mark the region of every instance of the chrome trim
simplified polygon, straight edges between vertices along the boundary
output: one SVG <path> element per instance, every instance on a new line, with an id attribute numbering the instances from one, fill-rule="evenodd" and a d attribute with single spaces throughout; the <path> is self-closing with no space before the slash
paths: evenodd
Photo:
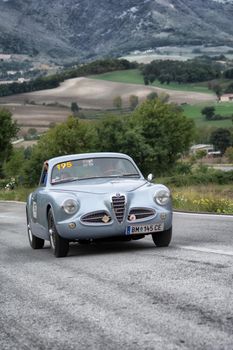
<path id="1" fill-rule="evenodd" d="M 112 207 L 115 217 L 118 222 L 118 223 L 122 223 L 124 221 L 126 209 L 126 196 L 122 194 L 118 193 L 116 195 L 112 195 L 111 199 Z"/>
<path id="2" fill-rule="evenodd" d="M 80 222 L 85 225 L 108 225 L 112 223 L 112 219 L 111 215 L 106 211 L 102 210 L 100 211 L 96 211 L 85 214 L 80 218 Z M 106 223 L 103 220 L 102 222 L 102 218 L 105 216 L 108 216 L 110 220 Z M 99 221 L 94 221 L 97 220 Z M 89 220 L 91 221 L 88 221 Z"/>

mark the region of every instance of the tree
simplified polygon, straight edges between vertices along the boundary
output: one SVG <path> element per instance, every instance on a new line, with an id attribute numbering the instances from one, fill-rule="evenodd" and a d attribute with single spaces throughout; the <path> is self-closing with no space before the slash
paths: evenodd
<path id="1" fill-rule="evenodd" d="M 158 99 L 154 100 L 147 100 L 139 107 L 134 111 L 132 116 L 131 125 L 136 125 L 140 130 L 142 138 L 147 146 L 147 151 L 142 160 L 141 165 L 142 169 L 146 173 L 153 171 L 157 174 L 165 173 L 169 172 L 182 153 L 188 150 L 194 137 L 194 122 L 183 115 L 182 111 L 172 104 L 167 104 Z"/>
<path id="2" fill-rule="evenodd" d="M 130 109 L 133 110 L 138 106 L 139 102 L 138 96 L 134 95 L 130 95 L 129 99 Z"/>
<path id="3" fill-rule="evenodd" d="M 201 111 L 202 115 L 204 115 L 206 120 L 210 120 L 214 117 L 215 113 L 215 107 L 213 106 L 208 106 L 204 107 Z"/>
<path id="4" fill-rule="evenodd" d="M 16 137 L 19 129 L 16 122 L 12 120 L 12 116 L 10 112 L 6 109 L 0 109 L 0 176 L 2 171 L 2 166 L 4 162 L 4 161 L 8 159 L 12 151 L 12 143 L 11 143 L 13 138 Z"/>
<path id="5" fill-rule="evenodd" d="M 222 93 L 222 87 L 221 86 L 217 84 L 217 86 L 216 84 L 213 88 L 213 92 L 214 91 L 218 99 L 219 100 L 220 100 Z"/>
<path id="6" fill-rule="evenodd" d="M 229 84 L 225 90 L 225 93 L 233 93 L 233 82 Z"/>
<path id="7" fill-rule="evenodd" d="M 118 109 L 121 109 L 122 107 L 122 100 L 121 96 L 116 96 L 113 100 L 113 106 Z"/>
<path id="8" fill-rule="evenodd" d="M 39 179 L 41 168 L 44 161 L 53 157 L 69 154 L 82 153 L 94 151 L 95 139 L 95 130 L 92 125 L 81 121 L 77 118 L 70 116 L 66 122 L 57 125 L 53 128 L 48 130 L 48 132 L 41 137 L 37 144 L 33 147 L 31 157 L 26 166 L 25 170 L 26 182 L 31 185 L 36 183 Z"/>
<path id="9" fill-rule="evenodd" d="M 147 97 L 148 100 L 153 100 L 157 98 L 158 98 L 158 94 L 156 92 L 152 92 L 148 94 Z"/>
<path id="10" fill-rule="evenodd" d="M 214 145 L 215 149 L 220 151 L 222 155 L 224 154 L 227 148 L 231 146 L 231 134 L 229 130 L 227 129 L 222 128 L 218 128 L 212 132 L 210 138 L 210 142 Z"/>
<path id="11" fill-rule="evenodd" d="M 233 68 L 231 68 L 227 70 L 224 72 L 224 77 L 227 79 L 233 79 Z"/>
<path id="12" fill-rule="evenodd" d="M 226 150 L 224 155 L 226 156 L 229 161 L 229 162 L 233 163 L 233 147 L 231 146 L 232 147 L 228 147 Z"/>
<path id="13" fill-rule="evenodd" d="M 201 160 L 205 157 L 207 156 L 207 151 L 203 150 L 198 150 L 195 155 L 195 157 L 197 160 Z"/>
<path id="14" fill-rule="evenodd" d="M 79 112 L 80 109 L 77 103 L 76 102 L 72 102 L 71 105 L 71 110 L 73 114 L 73 116 L 77 116 Z"/>
<path id="15" fill-rule="evenodd" d="M 140 166 L 147 155 L 153 151 L 149 148 L 151 147 L 147 145 L 147 140 L 143 137 L 141 127 L 135 124 L 131 116 L 124 116 L 124 118 L 120 116 L 107 116 L 96 124 L 96 128 L 97 134 L 95 150 L 102 152 L 122 152 L 131 155 L 136 162 Z"/>
<path id="16" fill-rule="evenodd" d="M 23 177 L 24 172 L 25 160 L 25 156 L 24 149 L 22 148 L 16 148 L 14 149 L 13 149 L 12 153 L 9 159 L 4 165 L 4 172 L 7 177 L 19 177 L 19 176 Z"/>
<path id="17" fill-rule="evenodd" d="M 144 83 L 145 85 L 149 85 L 149 78 L 146 76 L 144 76 Z"/>

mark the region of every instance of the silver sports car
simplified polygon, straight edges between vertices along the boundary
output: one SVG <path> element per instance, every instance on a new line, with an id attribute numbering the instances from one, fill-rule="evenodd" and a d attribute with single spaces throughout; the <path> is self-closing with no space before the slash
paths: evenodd
<path id="1" fill-rule="evenodd" d="M 65 257 L 69 250 L 69 242 L 88 243 L 99 240 L 132 240 L 142 238 L 150 233 L 156 246 L 162 247 L 169 245 L 172 235 L 172 208 L 170 192 L 164 185 L 151 183 L 152 175 L 150 174 L 146 180 L 132 159 L 127 155 L 119 153 L 88 153 L 62 156 L 48 160 L 44 163 L 40 180 L 39 187 L 29 195 L 26 208 L 28 237 L 32 249 L 39 249 L 43 248 L 45 240 L 49 240 L 55 257 Z"/>

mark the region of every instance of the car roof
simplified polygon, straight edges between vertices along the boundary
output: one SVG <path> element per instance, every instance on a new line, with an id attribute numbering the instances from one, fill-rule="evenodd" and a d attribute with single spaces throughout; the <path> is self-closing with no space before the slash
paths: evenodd
<path id="1" fill-rule="evenodd" d="M 49 165 L 52 166 L 55 164 L 72 160 L 82 159 L 93 158 L 106 158 L 110 157 L 117 158 L 123 158 L 128 159 L 132 161 L 132 158 L 126 154 L 114 152 L 93 152 L 95 153 L 90 153 L 74 154 L 61 156 L 53 158 L 52 158 L 49 160 L 48 161 Z"/>

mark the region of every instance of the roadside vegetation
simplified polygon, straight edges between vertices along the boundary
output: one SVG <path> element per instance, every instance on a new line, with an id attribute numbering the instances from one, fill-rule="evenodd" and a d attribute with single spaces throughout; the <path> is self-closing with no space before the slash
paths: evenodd
<path id="1" fill-rule="evenodd" d="M 173 203 L 173 207 L 177 210 L 196 212 L 201 212 L 221 214 L 229 214 L 233 215 L 233 201 L 232 186 L 220 185 L 209 185 L 205 186 L 191 186 L 187 187 L 173 188 L 172 193 Z"/>

